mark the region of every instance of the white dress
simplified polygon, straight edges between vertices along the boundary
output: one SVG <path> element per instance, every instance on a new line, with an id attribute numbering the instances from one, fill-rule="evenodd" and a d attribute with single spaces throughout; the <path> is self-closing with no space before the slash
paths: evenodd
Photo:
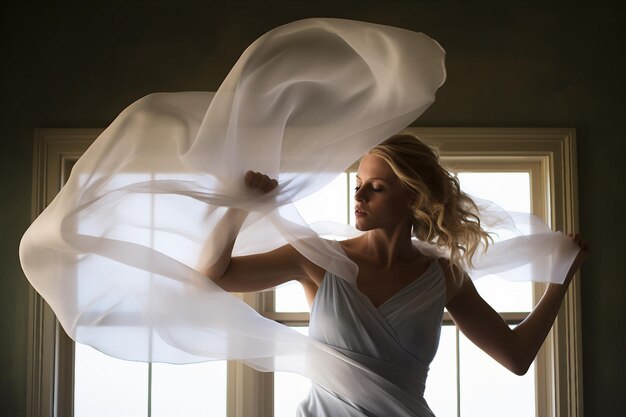
<path id="1" fill-rule="evenodd" d="M 413 397 L 412 410 L 417 417 L 433 416 L 423 397 L 429 365 L 437 350 L 445 301 L 445 282 L 443 272 L 438 262 L 433 260 L 425 272 L 378 307 L 374 306 L 368 298 L 353 285 L 331 273 L 327 272 L 319 288 L 312 307 L 309 333 L 311 337 L 329 345 L 386 379 Z M 309 395 L 299 406 L 297 417 L 376 416 L 371 411 L 314 383 Z M 390 404 L 386 416 L 392 416 L 394 404 Z"/>

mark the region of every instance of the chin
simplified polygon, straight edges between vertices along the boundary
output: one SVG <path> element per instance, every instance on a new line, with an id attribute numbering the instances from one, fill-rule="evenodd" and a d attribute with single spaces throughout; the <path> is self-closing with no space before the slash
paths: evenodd
<path id="1" fill-rule="evenodd" d="M 360 231 L 367 231 L 372 229 L 374 228 L 370 226 L 365 223 L 359 222 L 357 221 L 355 224 L 355 228 Z"/>

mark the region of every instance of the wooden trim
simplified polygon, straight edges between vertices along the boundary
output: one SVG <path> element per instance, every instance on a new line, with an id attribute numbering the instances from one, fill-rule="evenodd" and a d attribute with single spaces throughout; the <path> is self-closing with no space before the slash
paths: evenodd
<path id="1" fill-rule="evenodd" d="M 51 309 L 34 289 L 29 286 L 28 324 L 27 397 L 27 417 L 43 417 L 72 416 L 73 410 L 73 343 L 62 330 Z M 33 221 L 54 198 L 64 183 L 63 173 L 67 171 L 63 169 L 69 162 L 78 159 L 100 133 L 102 129 L 36 129 L 34 133 L 33 175 L 32 190 L 31 216 Z"/>
<path id="2" fill-rule="evenodd" d="M 228 361 L 228 370 L 227 409 L 227 417 L 260 417 L 273 416 L 274 412 L 273 404 L 274 390 L 274 382 L 273 373 L 257 371 L 238 361 Z M 257 311 L 263 311 L 265 302 L 270 302 L 266 296 L 269 292 L 263 292 L 259 293 L 252 293 L 238 294 L 245 302 Z"/>
<path id="3" fill-rule="evenodd" d="M 557 404 L 557 416 L 583 417 L 582 374 L 582 337 L 581 314 L 580 277 L 578 272 L 571 284 L 556 322 L 554 331 L 557 335 L 555 346 L 555 353 L 558 363 L 556 378 L 556 384 L 560 394 Z M 556 207 L 555 217 L 563 227 L 564 232 L 575 232 L 579 231 L 578 216 L 578 196 L 576 158 L 576 142 L 575 133 L 573 129 L 564 139 L 559 150 L 562 163 L 555 166 L 555 178 L 561 178 L 557 184 L 562 184 L 562 189 L 555 186 L 555 192 L 562 200 L 564 204 L 560 207 Z"/>
<path id="4" fill-rule="evenodd" d="M 303 323 L 308 324 L 310 316 L 309 312 L 273 312 L 266 309 L 263 313 L 264 316 L 272 320 L 277 321 L 284 324 L 288 323 L 293 326 L 297 325 L 299 324 L 291 324 L 294 323 Z"/>

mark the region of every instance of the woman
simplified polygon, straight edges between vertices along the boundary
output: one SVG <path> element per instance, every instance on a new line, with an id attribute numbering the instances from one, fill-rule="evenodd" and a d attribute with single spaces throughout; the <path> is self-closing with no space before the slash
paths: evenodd
<path id="1" fill-rule="evenodd" d="M 555 315 L 564 288 L 552 287 L 527 322 L 511 332 L 477 295 L 460 268 L 487 239 L 471 216 L 471 204 L 433 158 L 412 139 L 409 147 L 425 154 L 428 166 L 393 162 L 396 156 L 413 157 L 392 142 L 377 147 L 364 158 L 359 174 L 357 225 L 366 234 L 339 244 L 325 241 L 299 219 L 291 203 L 312 193 L 381 140 L 406 127 L 428 108 L 445 79 L 444 49 L 428 36 L 398 28 L 338 19 L 308 19 L 281 26 L 263 35 L 246 50 L 215 93 L 191 92 L 150 94 L 127 107 L 82 156 L 60 193 L 24 234 L 19 254 L 26 277 L 52 308 L 68 335 L 109 355 L 135 361 L 187 363 L 226 359 L 240 360 L 260 370 L 298 372 L 317 384 L 301 410 L 302 414 L 424 416 L 431 414 L 422 397 L 427 367 L 434 353 L 443 308 L 446 304 L 461 328 L 489 353 L 520 371 L 528 366 Z M 312 304 L 311 333 L 315 341 L 261 316 L 194 269 L 198 265 L 221 286 L 232 291 L 255 291 L 297 278 L 304 286 Z M 437 260 L 411 244 L 411 226 L 419 238 L 449 249 L 451 261 Z M 552 234 L 543 234 L 533 241 L 543 243 L 503 266 L 515 271 L 553 243 Z M 451 221 L 431 222 L 443 202 L 454 202 Z M 245 179 L 252 192 L 241 183 L 244 166 L 280 179 L 280 187 L 260 174 L 249 173 Z M 438 178 L 451 190 L 446 201 L 424 199 L 437 194 Z M 421 173 L 438 173 L 412 185 L 419 178 L 415 172 L 400 173 L 411 166 Z M 569 264 L 575 255 L 571 249 L 559 265 Z M 478 322 L 490 323 L 486 331 L 476 327 Z M 422 298 L 405 304 L 412 294 Z M 202 250 L 207 235 L 214 239 Z M 231 253 L 250 256 L 231 259 Z"/>
<path id="2" fill-rule="evenodd" d="M 436 153 L 412 135 L 398 134 L 375 147 L 362 158 L 358 169 L 355 208 L 356 228 L 365 233 L 355 238 L 339 242 L 339 246 L 358 267 L 357 286 L 352 286 L 310 261 L 289 245 L 264 254 L 230 258 L 234 238 L 217 262 L 205 270 L 206 275 L 227 291 L 239 292 L 263 290 L 295 279 L 301 283 L 312 306 L 310 332 L 312 337 L 330 345 L 417 396 L 423 395 L 427 369 L 436 352 L 444 305 L 458 327 L 469 339 L 509 370 L 519 375 L 525 374 L 550 330 L 572 277 L 587 256 L 587 244 L 577 235 L 571 237 L 581 249 L 563 284 L 551 284 L 530 315 L 513 329 L 481 298 L 462 266 L 471 265 L 473 254 L 489 245 L 490 236 L 481 228 L 476 206 L 460 189 L 458 180 L 442 167 Z M 299 416 L 345 415 L 350 416 L 370 415 L 367 411 L 347 399 L 314 385 L 308 398 L 300 405 Z M 249 171 L 245 177 L 246 185 L 264 194 L 272 190 L 279 184 L 265 175 Z M 449 258 L 434 258 L 419 250 L 411 236 L 449 250 Z M 240 211 L 232 211 L 231 215 L 242 221 L 246 216 Z M 409 372 L 398 372 L 404 366 Z"/>

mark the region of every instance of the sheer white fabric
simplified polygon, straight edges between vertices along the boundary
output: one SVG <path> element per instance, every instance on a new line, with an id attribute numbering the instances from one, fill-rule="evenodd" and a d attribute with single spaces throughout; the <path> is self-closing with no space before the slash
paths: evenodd
<path id="1" fill-rule="evenodd" d="M 230 206 L 250 211 L 235 245 L 234 255 L 264 252 L 289 242 L 308 258 L 335 275 L 354 283 L 357 269 L 341 250 L 324 240 L 303 221 L 291 203 L 322 187 L 375 145 L 408 125 L 432 103 L 437 89 L 445 79 L 443 48 L 425 35 L 391 27 L 336 19 L 309 19 L 282 26 L 262 36 L 246 50 L 216 93 L 190 92 L 149 95 L 125 109 L 76 164 L 63 190 L 25 233 L 20 248 L 21 264 L 30 282 L 54 310 L 63 328 L 72 338 L 113 356 L 131 360 L 177 363 L 187 363 L 219 359 L 239 359 L 260 370 L 296 371 L 378 415 L 417 416 L 421 407 L 389 381 L 333 349 L 258 315 L 239 299 L 225 292 L 194 269 L 207 238 L 209 259 L 222 251 L 229 230 L 215 230 Z M 485 222 L 505 225 L 509 235 L 478 260 L 477 275 L 492 272 L 517 275 L 527 265 L 532 265 L 533 278 L 561 280 L 576 251 L 570 242 L 533 222 L 525 235 L 485 211 Z M 262 197 L 243 187 L 242 176 L 249 168 L 279 179 L 279 188 Z"/>

